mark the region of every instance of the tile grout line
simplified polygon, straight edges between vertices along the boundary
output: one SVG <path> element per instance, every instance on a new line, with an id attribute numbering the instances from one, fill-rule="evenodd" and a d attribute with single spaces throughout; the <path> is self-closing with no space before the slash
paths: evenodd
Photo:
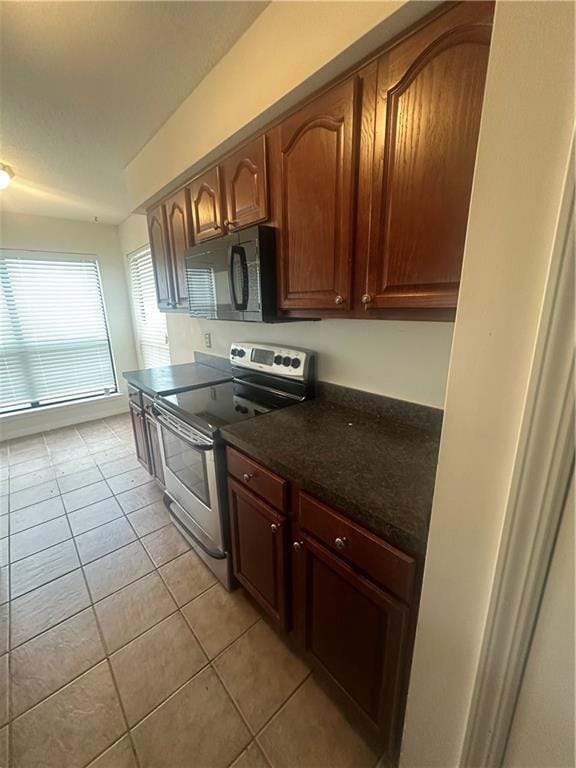
<path id="1" fill-rule="evenodd" d="M 104 597 L 100 598 L 99 600 L 95 601 L 94 605 L 101 602 L 118 593 L 123 589 L 128 586 L 132 585 L 141 579 L 144 578 L 149 575 L 153 572 L 153 570 L 158 570 L 158 569 L 154 564 L 152 560 L 153 569 L 152 571 L 147 572 L 149 573 L 144 574 L 120 587 Z M 86 609 L 86 606 L 78 611 L 75 612 L 69 616 L 56 623 L 48 628 L 43 630 L 32 636 L 18 645 L 14 646 L 14 648 L 17 648 L 29 641 L 52 629 L 70 618 L 71 618 Z M 48 584 L 52 583 L 58 579 L 63 577 L 83 568 L 83 566 L 81 563 L 78 567 L 73 569 L 73 570 L 54 578 L 47 582 L 26 593 L 22 594 L 24 595 L 20 595 L 16 598 L 13 598 L 16 600 L 23 596 L 25 595 L 23 594 L 30 594 L 38 589 L 42 588 Z M 117 552 L 124 547 L 134 543 L 134 541 L 132 541 L 122 547 L 119 548 L 109 553 L 106 553 L 106 555 L 103 555 L 95 560 L 91 561 L 91 563 L 87 563 L 86 565 L 88 565 L 95 562 L 100 559 L 107 556 L 107 554 L 112 554 L 113 552 Z M 163 564 L 164 565 L 181 555 L 178 555 L 170 560 Z M 148 557 L 150 557 L 149 556 L 144 546 L 145 545 L 142 545 Z M 91 593 L 88 589 L 88 596 L 89 596 L 91 600 Z M 137 541 L 140 541 L 140 538 L 137 533 Z M 163 582 L 164 584 L 164 580 L 162 578 L 160 572 L 159 575 Z M 212 586 L 207 589 L 213 588 L 211 587 L 215 585 L 211 585 Z M 178 610 L 178 608 L 177 604 L 175 603 L 177 607 L 176 609 Z M 122 518 L 115 518 L 116 520 Z M 168 523 L 166 526 L 161 526 L 163 527 L 167 527 Z M 72 539 L 74 539 L 74 535 L 73 534 Z M 186 552 L 182 553 L 180 554 L 186 554 L 184 553 Z M 111 522 L 115 522 L 113 521 L 108 521 Z M 90 529 L 93 530 L 97 530 L 95 529 Z M 99 526 L 97 527 L 101 527 L 103 526 Z M 160 530 L 162 529 L 158 529 L 156 530 Z M 105 524 L 102 525 L 106 525 L 106 522 Z M 128 522 L 130 522 L 129 519 Z M 53 545 L 56 546 L 58 545 Z M 191 602 L 193 601 L 188 601 Z"/>
<path id="2" fill-rule="evenodd" d="M 135 758 L 137 767 L 140 768 L 140 761 L 136 752 L 134 744 L 130 733 L 128 721 L 116 679 L 110 662 L 110 658 L 104 636 L 97 613 L 94 606 L 94 602 L 85 573 L 81 566 L 82 575 L 90 601 L 90 608 L 96 623 L 102 648 L 105 654 L 105 658 L 115 691 L 130 743 L 131 748 Z M 74 546 L 79 560 L 81 559 L 75 539 L 73 537 Z"/>

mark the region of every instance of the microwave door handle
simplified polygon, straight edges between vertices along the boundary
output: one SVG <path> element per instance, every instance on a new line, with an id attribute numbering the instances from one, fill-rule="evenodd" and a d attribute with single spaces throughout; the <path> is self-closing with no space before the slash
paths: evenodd
<path id="1" fill-rule="evenodd" d="M 249 286 L 248 277 L 248 268 L 245 250 L 241 245 L 232 245 L 230 249 L 229 274 L 230 279 L 231 295 L 235 310 L 242 311 L 246 310 L 248 305 L 248 290 Z M 236 256 L 239 256 L 242 275 L 242 298 L 239 302 L 236 290 L 234 264 Z"/>

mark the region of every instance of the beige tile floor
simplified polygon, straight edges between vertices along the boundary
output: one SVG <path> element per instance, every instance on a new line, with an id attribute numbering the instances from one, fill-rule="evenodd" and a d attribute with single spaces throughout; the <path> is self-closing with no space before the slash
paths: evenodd
<path id="1" fill-rule="evenodd" d="M 307 668 L 269 627 L 241 590 L 229 594 L 220 586 L 172 524 L 161 502 L 162 492 L 136 461 L 128 416 L 122 415 L 0 444 L 0 768 L 228 768 L 374 768 L 378 758 L 319 687 Z"/>

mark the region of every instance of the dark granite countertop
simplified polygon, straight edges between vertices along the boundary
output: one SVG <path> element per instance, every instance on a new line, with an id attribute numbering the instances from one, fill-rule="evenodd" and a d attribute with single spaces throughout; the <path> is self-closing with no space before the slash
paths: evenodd
<path id="1" fill-rule="evenodd" d="M 124 378 L 135 387 L 143 391 L 151 397 L 177 393 L 192 388 L 211 385 L 231 379 L 231 373 L 222 367 L 216 367 L 199 362 L 123 372 Z"/>
<path id="2" fill-rule="evenodd" d="M 419 555 L 425 554 L 434 486 L 443 411 L 325 384 L 318 398 L 245 421 L 222 430 L 222 435 L 226 441 L 334 507 L 408 553 Z"/>

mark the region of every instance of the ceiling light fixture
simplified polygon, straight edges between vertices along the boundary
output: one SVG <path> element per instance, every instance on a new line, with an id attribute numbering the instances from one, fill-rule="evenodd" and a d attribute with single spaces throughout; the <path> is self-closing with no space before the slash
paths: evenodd
<path id="1" fill-rule="evenodd" d="M 10 184 L 14 176 L 14 172 L 10 166 L 0 162 L 0 190 L 7 188 Z"/>

